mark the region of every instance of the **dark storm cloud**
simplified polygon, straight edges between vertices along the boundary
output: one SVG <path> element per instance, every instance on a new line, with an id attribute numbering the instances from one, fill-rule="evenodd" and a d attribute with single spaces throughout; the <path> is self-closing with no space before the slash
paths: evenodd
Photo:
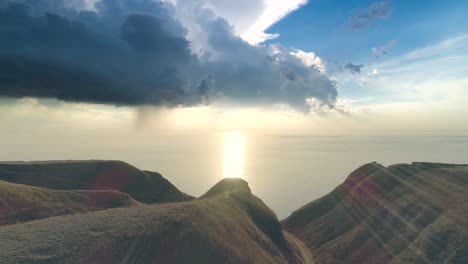
<path id="1" fill-rule="evenodd" d="M 306 98 L 313 97 L 319 99 L 331 108 L 337 96 L 337 92 L 333 83 L 316 69 L 304 66 L 296 57 L 290 55 L 289 51 L 278 45 L 268 46 L 252 46 L 233 34 L 231 28 L 226 21 L 218 18 L 213 20 L 199 21 L 206 30 L 208 39 L 207 48 L 211 51 L 207 53 L 208 58 L 203 63 L 203 68 L 212 73 L 216 80 L 216 87 L 223 87 L 220 91 L 227 98 L 236 98 L 236 101 L 246 104 L 267 104 L 284 102 L 301 111 L 309 111 L 310 106 L 305 102 Z M 199 15 L 203 19 L 211 15 Z"/>
<path id="2" fill-rule="evenodd" d="M 350 63 L 348 63 L 344 68 L 348 70 L 353 74 L 357 74 L 361 73 L 361 69 L 365 66 L 363 65 L 357 65 Z"/>
<path id="3" fill-rule="evenodd" d="M 63 100 L 132 105 L 143 104 L 190 104 L 192 99 L 184 90 L 184 68 L 196 60 L 190 52 L 189 43 L 184 37 L 173 33 L 177 24 L 161 11 L 157 16 L 140 13 L 135 13 L 123 16 L 113 15 L 110 10 L 115 10 L 114 4 L 118 1 L 106 1 L 99 4 L 98 8 L 105 10 L 100 16 L 93 12 L 70 12 L 66 18 L 63 14 L 47 13 L 34 17 L 33 12 L 36 6 L 22 3 L 10 3 L 5 9 L 0 11 L 0 35 L 2 39 L 0 46 L 0 93 L 5 96 L 22 97 L 26 96 L 41 97 L 51 97 Z M 152 3 L 153 9 L 163 9 L 158 4 Z"/>
<path id="4" fill-rule="evenodd" d="M 313 96 L 332 108 L 337 95 L 336 87 L 329 79 L 318 71 L 304 66 L 301 62 L 279 46 L 252 46 L 235 36 L 226 21 L 211 14 L 209 10 L 201 10 L 197 22 L 206 34 L 208 49 L 202 56 L 194 54 L 191 43 L 187 36 L 188 31 L 174 17 L 175 8 L 171 4 L 146 0 L 102 0 L 96 3 L 94 11 L 83 11 L 84 1 L 47 0 L 0 1 L 0 90 L 0 96 L 23 97 L 49 97 L 67 101 L 90 102 L 120 105 L 193 105 L 210 102 L 220 97 L 241 104 L 260 104 L 287 103 L 298 109 L 307 108 L 306 99 Z"/>
<path id="5" fill-rule="evenodd" d="M 387 1 L 382 1 L 374 3 L 368 7 L 359 11 L 354 15 L 350 17 L 349 22 L 349 26 L 354 29 L 360 29 L 365 28 L 376 19 L 389 17 L 391 14 L 391 7 Z"/>

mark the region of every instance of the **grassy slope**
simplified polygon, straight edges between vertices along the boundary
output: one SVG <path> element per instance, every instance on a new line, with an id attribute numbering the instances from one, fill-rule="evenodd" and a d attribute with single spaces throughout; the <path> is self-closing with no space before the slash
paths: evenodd
<path id="1" fill-rule="evenodd" d="M 120 192 L 127 193 L 140 202 L 147 203 L 178 202 L 192 200 L 192 197 L 181 192 L 173 185 L 159 174 L 154 172 L 142 171 L 126 163 L 119 161 L 59 161 L 55 162 L 34 162 L 0 163 L 0 180 L 57 190 L 115 190 Z"/>
<path id="2" fill-rule="evenodd" d="M 291 237 L 285 238 L 281 225 L 272 211 L 250 192 L 247 183 L 241 180 L 227 180 L 222 181 L 199 199 L 188 202 L 120 208 L 70 216 L 63 216 L 25 223 L 0 227 L 0 253 L 3 263 L 172 263 L 309 263 L 300 261 L 307 258 L 297 248 L 304 248 L 298 240 L 291 246 Z"/>
<path id="3" fill-rule="evenodd" d="M 394 165 L 386 168 L 376 163 L 372 163 L 359 168 L 350 175 L 345 182 L 328 195 L 299 209 L 283 222 L 285 229 L 304 241 L 318 263 L 468 263 L 468 167 L 441 164 L 419 163 Z"/>
<path id="4" fill-rule="evenodd" d="M 60 191 L 23 185 L 0 181 L 0 225 L 4 225 L 46 218 L 54 216 L 80 213 L 118 207 L 127 207 L 140 205 L 127 194 L 114 191 Z"/>

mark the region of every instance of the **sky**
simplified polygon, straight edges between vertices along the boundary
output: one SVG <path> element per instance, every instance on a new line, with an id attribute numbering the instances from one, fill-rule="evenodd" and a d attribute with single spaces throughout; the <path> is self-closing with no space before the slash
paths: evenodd
<path id="1" fill-rule="evenodd" d="M 0 0 L 0 132 L 73 130 L 106 131 L 115 129 L 132 131 L 141 130 L 175 133 L 240 130 L 271 133 L 331 134 L 345 132 L 394 131 L 468 131 L 468 123 L 464 118 L 468 113 L 468 1 L 394 1 L 242 0 L 238 1 L 218 0 L 163 0 L 73 0 Z"/>

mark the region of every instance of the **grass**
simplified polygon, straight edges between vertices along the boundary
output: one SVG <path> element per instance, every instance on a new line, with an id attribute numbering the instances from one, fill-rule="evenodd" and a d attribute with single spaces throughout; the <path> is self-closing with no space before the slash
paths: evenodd
<path id="1" fill-rule="evenodd" d="M 60 191 L 23 185 L 0 181 L 0 225 L 6 225 L 46 218 L 54 216 L 89 212 L 111 208 L 136 206 L 141 204 L 126 194 L 114 191 Z"/>
<path id="2" fill-rule="evenodd" d="M 311 263 L 301 261 L 306 258 L 300 250 L 305 248 L 298 240 L 291 246 L 292 237 L 285 239 L 281 226 L 273 212 L 259 199 L 252 194 L 246 182 L 242 180 L 224 180 L 205 196 L 194 201 L 153 205 L 143 205 L 125 208 L 110 209 L 76 215 L 52 217 L 45 219 L 0 227 L 0 255 L 3 263 L 169 263 L 256 263 L 260 264 L 279 263 Z"/>
<path id="3" fill-rule="evenodd" d="M 30 162 L 0 163 L 0 180 L 57 190 L 113 190 L 131 195 L 134 199 L 144 203 L 152 203 L 175 202 L 192 200 L 194 198 L 182 192 L 159 174 L 154 172 L 142 171 L 124 162 L 118 161 L 91 161 L 66 161 L 44 162 Z"/>
<path id="4" fill-rule="evenodd" d="M 353 172 L 344 183 L 328 195 L 299 209 L 283 222 L 285 229 L 304 241 L 318 263 L 468 263 L 468 166 L 428 163 L 398 164 L 387 168 L 375 163 L 370 163 Z"/>
<path id="5" fill-rule="evenodd" d="M 399 164 L 387 167 L 374 163 L 366 164 L 350 174 L 346 181 L 329 194 L 302 207 L 280 224 L 274 212 L 251 192 L 248 183 L 240 179 L 224 179 L 197 199 L 184 194 L 157 173 L 139 170 L 123 162 L 111 161 L 69 162 L 0 163 L 0 197 L 0 263 L 7 263 L 194 263 L 305 263 L 468 263 L 468 166 L 430 163 Z"/>

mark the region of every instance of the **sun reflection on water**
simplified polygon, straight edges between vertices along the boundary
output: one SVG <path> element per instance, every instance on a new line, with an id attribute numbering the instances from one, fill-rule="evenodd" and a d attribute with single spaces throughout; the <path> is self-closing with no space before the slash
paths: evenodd
<path id="1" fill-rule="evenodd" d="M 245 135 L 240 132 L 229 132 L 224 134 L 224 178 L 244 178 L 245 148 Z"/>

